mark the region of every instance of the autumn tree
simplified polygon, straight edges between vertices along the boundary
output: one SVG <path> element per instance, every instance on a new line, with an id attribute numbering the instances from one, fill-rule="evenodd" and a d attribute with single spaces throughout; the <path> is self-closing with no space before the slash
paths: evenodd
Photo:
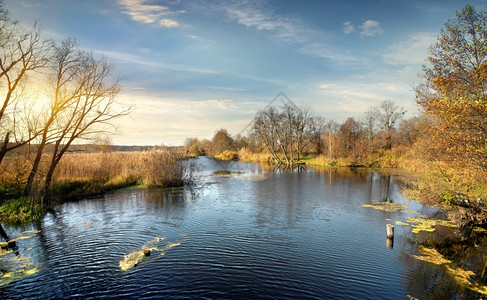
<path id="1" fill-rule="evenodd" d="M 471 5 L 466 5 L 464 9 L 456 14 L 456 19 L 448 20 L 441 32 L 437 42 L 429 48 L 428 65 L 423 66 L 422 82 L 416 89 L 418 103 L 432 120 L 420 149 L 426 160 L 433 162 L 438 170 L 439 177 L 445 183 L 443 192 L 430 191 L 440 200 L 455 205 L 472 207 L 477 205 L 482 198 L 485 202 L 487 194 L 485 190 L 487 173 L 487 12 L 477 12 Z"/>
<path id="2" fill-rule="evenodd" d="M 316 117 L 311 119 L 310 124 L 310 131 L 309 133 L 310 141 L 315 147 L 316 154 L 320 155 L 324 153 L 326 146 L 325 142 L 326 138 L 327 129 L 327 125 L 324 119 L 320 117 Z"/>
<path id="3" fill-rule="evenodd" d="M 187 138 L 184 143 L 184 148 L 187 154 L 188 154 L 195 157 L 205 154 L 201 148 L 201 144 L 198 138 L 196 137 L 192 138 Z"/>
<path id="4" fill-rule="evenodd" d="M 212 140 L 212 149 L 213 155 L 217 155 L 227 150 L 234 150 L 234 141 L 226 129 L 219 129 L 215 134 Z"/>
<path id="5" fill-rule="evenodd" d="M 349 118 L 341 125 L 337 135 L 338 145 L 338 149 L 340 154 L 345 157 L 351 157 L 349 156 L 357 157 L 359 153 L 358 152 L 361 133 L 361 127 L 360 123 L 353 118 Z"/>

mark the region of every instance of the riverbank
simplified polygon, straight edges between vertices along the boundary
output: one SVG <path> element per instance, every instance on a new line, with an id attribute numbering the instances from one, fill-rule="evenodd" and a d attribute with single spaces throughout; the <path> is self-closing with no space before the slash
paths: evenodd
<path id="1" fill-rule="evenodd" d="M 54 174 L 54 179 L 47 195 L 41 195 L 42 181 L 36 182 L 36 189 L 32 196 L 26 197 L 21 197 L 29 166 L 28 158 L 21 156 L 9 158 L 2 164 L 3 168 L 0 177 L 0 196 L 1 200 L 0 207 L 0 221 L 10 223 L 24 223 L 42 218 L 49 206 L 69 199 L 99 195 L 114 190 L 130 186 L 163 187 L 174 187 L 181 186 L 192 180 L 193 167 L 183 155 L 163 150 L 152 150 L 140 152 L 73 153 L 64 156 Z"/>
<path id="2" fill-rule="evenodd" d="M 429 206 L 440 208 L 448 212 L 449 218 L 453 221 L 460 224 L 475 224 L 480 226 L 487 227 L 487 204 L 484 199 L 487 199 L 487 186 L 482 182 L 482 178 L 475 177 L 475 172 L 465 172 L 465 170 L 456 170 L 441 165 L 437 162 L 429 163 L 422 160 L 415 152 L 402 148 L 395 148 L 391 150 L 382 150 L 364 157 L 336 158 L 330 161 L 329 157 L 324 155 L 313 156 L 307 155 L 302 156 L 300 161 L 295 161 L 286 166 L 307 166 L 315 168 L 336 168 L 340 167 L 361 168 L 369 168 L 390 174 L 393 169 L 393 175 L 402 177 L 404 184 L 404 193 L 410 199 L 414 199 Z M 237 151 L 226 150 L 214 158 L 226 161 L 233 160 L 275 164 L 273 157 L 266 152 L 258 153 L 253 153 L 244 148 Z"/>
<path id="3" fill-rule="evenodd" d="M 399 168 L 404 167 L 405 163 L 404 155 L 404 149 L 385 150 L 363 157 L 350 157 L 346 158 L 340 157 L 336 157 L 330 160 L 329 156 L 323 154 L 319 155 L 305 155 L 301 157 L 299 161 L 293 161 L 292 164 L 303 164 L 314 167 L 358 167 L 381 168 Z M 226 161 L 235 160 L 246 162 L 255 162 L 260 163 L 265 162 L 271 164 L 276 164 L 275 159 L 266 151 L 256 153 L 248 150 L 245 147 L 237 151 L 226 150 L 219 154 L 214 156 L 215 158 Z M 285 161 L 283 157 L 281 161 Z"/>

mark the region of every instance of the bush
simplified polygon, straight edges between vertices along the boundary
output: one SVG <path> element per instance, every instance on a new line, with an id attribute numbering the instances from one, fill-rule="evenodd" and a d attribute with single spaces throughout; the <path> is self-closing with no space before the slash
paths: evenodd
<path id="1" fill-rule="evenodd" d="M 239 158 L 238 153 L 234 151 L 230 150 L 225 150 L 220 154 L 215 156 L 216 158 L 227 161 L 236 160 L 240 159 Z"/>
<path id="2" fill-rule="evenodd" d="M 186 174 L 188 166 L 188 162 L 182 155 L 160 150 L 152 150 L 147 153 L 147 157 L 144 159 L 145 165 L 145 178 L 144 183 L 149 186 L 171 187 L 180 186 L 184 184 L 186 178 Z"/>

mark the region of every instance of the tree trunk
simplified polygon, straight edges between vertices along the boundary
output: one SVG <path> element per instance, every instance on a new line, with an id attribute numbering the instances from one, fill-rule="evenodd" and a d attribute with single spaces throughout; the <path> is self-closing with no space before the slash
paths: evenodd
<path id="1" fill-rule="evenodd" d="M 0 165 L 8 150 L 8 146 L 9 140 L 10 132 L 8 132 L 5 137 L 3 144 L 0 150 Z"/>
<path id="2" fill-rule="evenodd" d="M 39 147 L 37 151 L 36 157 L 33 164 L 31 171 L 27 180 L 26 186 L 25 186 L 23 194 L 24 197 L 30 196 L 32 193 L 32 188 L 35 176 L 36 176 L 41 159 L 44 147 L 45 147 L 45 143 L 41 143 L 38 147 Z"/>

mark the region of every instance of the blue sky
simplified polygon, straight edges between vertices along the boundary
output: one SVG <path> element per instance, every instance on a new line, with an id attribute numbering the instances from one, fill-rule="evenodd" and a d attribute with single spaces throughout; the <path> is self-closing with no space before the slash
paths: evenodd
<path id="1" fill-rule="evenodd" d="M 31 24 L 38 18 L 44 33 L 57 40 L 72 37 L 77 39 L 80 46 L 105 55 L 123 77 L 120 101 L 135 106 L 131 117 L 117 121 L 120 133 L 111 139 L 116 144 L 165 145 L 180 145 L 188 137 L 211 138 L 217 129 L 225 128 L 234 135 L 244 129 L 259 109 L 263 108 L 281 91 L 296 103 L 310 105 L 316 114 L 326 119 L 341 122 L 350 117 L 359 118 L 368 107 L 377 105 L 384 100 L 391 100 L 402 106 L 412 115 L 417 112 L 412 86 L 416 84 L 430 44 L 434 43 L 443 25 L 466 5 L 464 1 L 397 1 L 393 0 L 347 1 L 303 0 L 299 1 L 257 0 L 226 1 L 222 0 L 83 0 L 4 0 L 12 16 L 23 23 Z M 484 0 L 468 2 L 479 11 L 487 9 L 487 5 Z"/>

